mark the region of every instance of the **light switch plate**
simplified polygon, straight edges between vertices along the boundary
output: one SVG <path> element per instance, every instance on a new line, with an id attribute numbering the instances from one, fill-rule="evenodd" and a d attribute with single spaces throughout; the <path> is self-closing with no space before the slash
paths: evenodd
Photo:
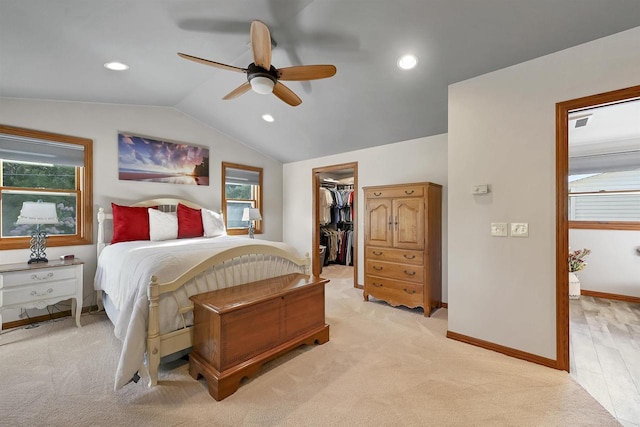
<path id="1" fill-rule="evenodd" d="M 485 184 L 481 185 L 474 185 L 472 188 L 472 192 L 474 195 L 478 195 L 487 194 L 489 190 L 488 188 L 488 184 Z"/>
<path id="2" fill-rule="evenodd" d="M 511 236 L 514 237 L 528 237 L 528 223 L 511 223 Z"/>
<path id="3" fill-rule="evenodd" d="M 506 223 L 491 223 L 491 235 L 494 236 L 501 237 L 505 237 L 507 236 L 508 224 Z"/>

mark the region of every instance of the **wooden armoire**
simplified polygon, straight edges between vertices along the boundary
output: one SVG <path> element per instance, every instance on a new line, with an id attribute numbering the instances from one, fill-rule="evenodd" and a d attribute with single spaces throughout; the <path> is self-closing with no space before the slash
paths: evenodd
<path id="1" fill-rule="evenodd" d="M 393 306 L 403 305 L 411 308 L 424 307 L 424 316 L 430 316 L 432 310 L 441 307 L 442 247 L 441 231 L 442 227 L 442 185 L 425 182 L 382 186 L 364 187 L 365 205 L 365 271 L 364 298 L 367 302 L 370 296 L 388 303 Z"/>

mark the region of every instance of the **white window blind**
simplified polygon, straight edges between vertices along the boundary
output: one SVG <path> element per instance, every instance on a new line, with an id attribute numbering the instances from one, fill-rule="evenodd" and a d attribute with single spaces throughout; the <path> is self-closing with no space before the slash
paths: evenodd
<path id="1" fill-rule="evenodd" d="M 14 161 L 71 166 L 80 167 L 84 166 L 84 148 L 82 145 L 61 143 L 36 139 L 20 136 L 4 134 L 0 133 L 0 159 Z"/>

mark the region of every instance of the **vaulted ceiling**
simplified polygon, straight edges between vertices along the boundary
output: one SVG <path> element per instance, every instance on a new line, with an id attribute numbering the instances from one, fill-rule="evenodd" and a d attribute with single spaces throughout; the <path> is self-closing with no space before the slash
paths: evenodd
<path id="1" fill-rule="evenodd" d="M 447 132 L 447 85 L 640 25 L 640 0 L 293 0 L 135 0 L 90 1 L 86 0 L 0 0 L 0 96 L 9 97 L 174 107 L 242 143 L 285 163 Z M 335 64 L 338 73 L 332 78 L 307 82 L 285 82 L 302 100 L 301 106 L 291 107 L 274 96 L 248 92 L 232 101 L 221 98 L 247 80 L 244 75 L 178 58 L 180 52 L 243 68 L 253 61 L 249 39 L 250 22 L 258 18 L 268 25 L 275 43 L 272 62 L 277 68 L 306 64 Z M 400 55 L 412 52 L 418 59 L 417 67 L 408 72 L 395 66 Z M 121 73 L 104 69 L 103 63 L 116 60 L 131 66 Z M 267 124 L 260 116 L 267 113 L 276 119 Z"/>

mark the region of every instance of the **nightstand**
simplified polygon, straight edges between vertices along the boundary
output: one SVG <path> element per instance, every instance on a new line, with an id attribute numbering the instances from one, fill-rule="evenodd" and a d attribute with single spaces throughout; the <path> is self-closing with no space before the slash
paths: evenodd
<path id="1" fill-rule="evenodd" d="M 25 263 L 0 265 L 0 330 L 2 323 L 2 311 L 11 308 L 34 308 L 43 309 L 48 306 L 67 299 L 73 299 L 71 307 L 72 316 L 75 316 L 77 326 L 81 328 L 80 319 L 83 301 L 83 261 L 76 259 L 69 261 L 51 261 L 46 263 L 29 264 Z"/>

